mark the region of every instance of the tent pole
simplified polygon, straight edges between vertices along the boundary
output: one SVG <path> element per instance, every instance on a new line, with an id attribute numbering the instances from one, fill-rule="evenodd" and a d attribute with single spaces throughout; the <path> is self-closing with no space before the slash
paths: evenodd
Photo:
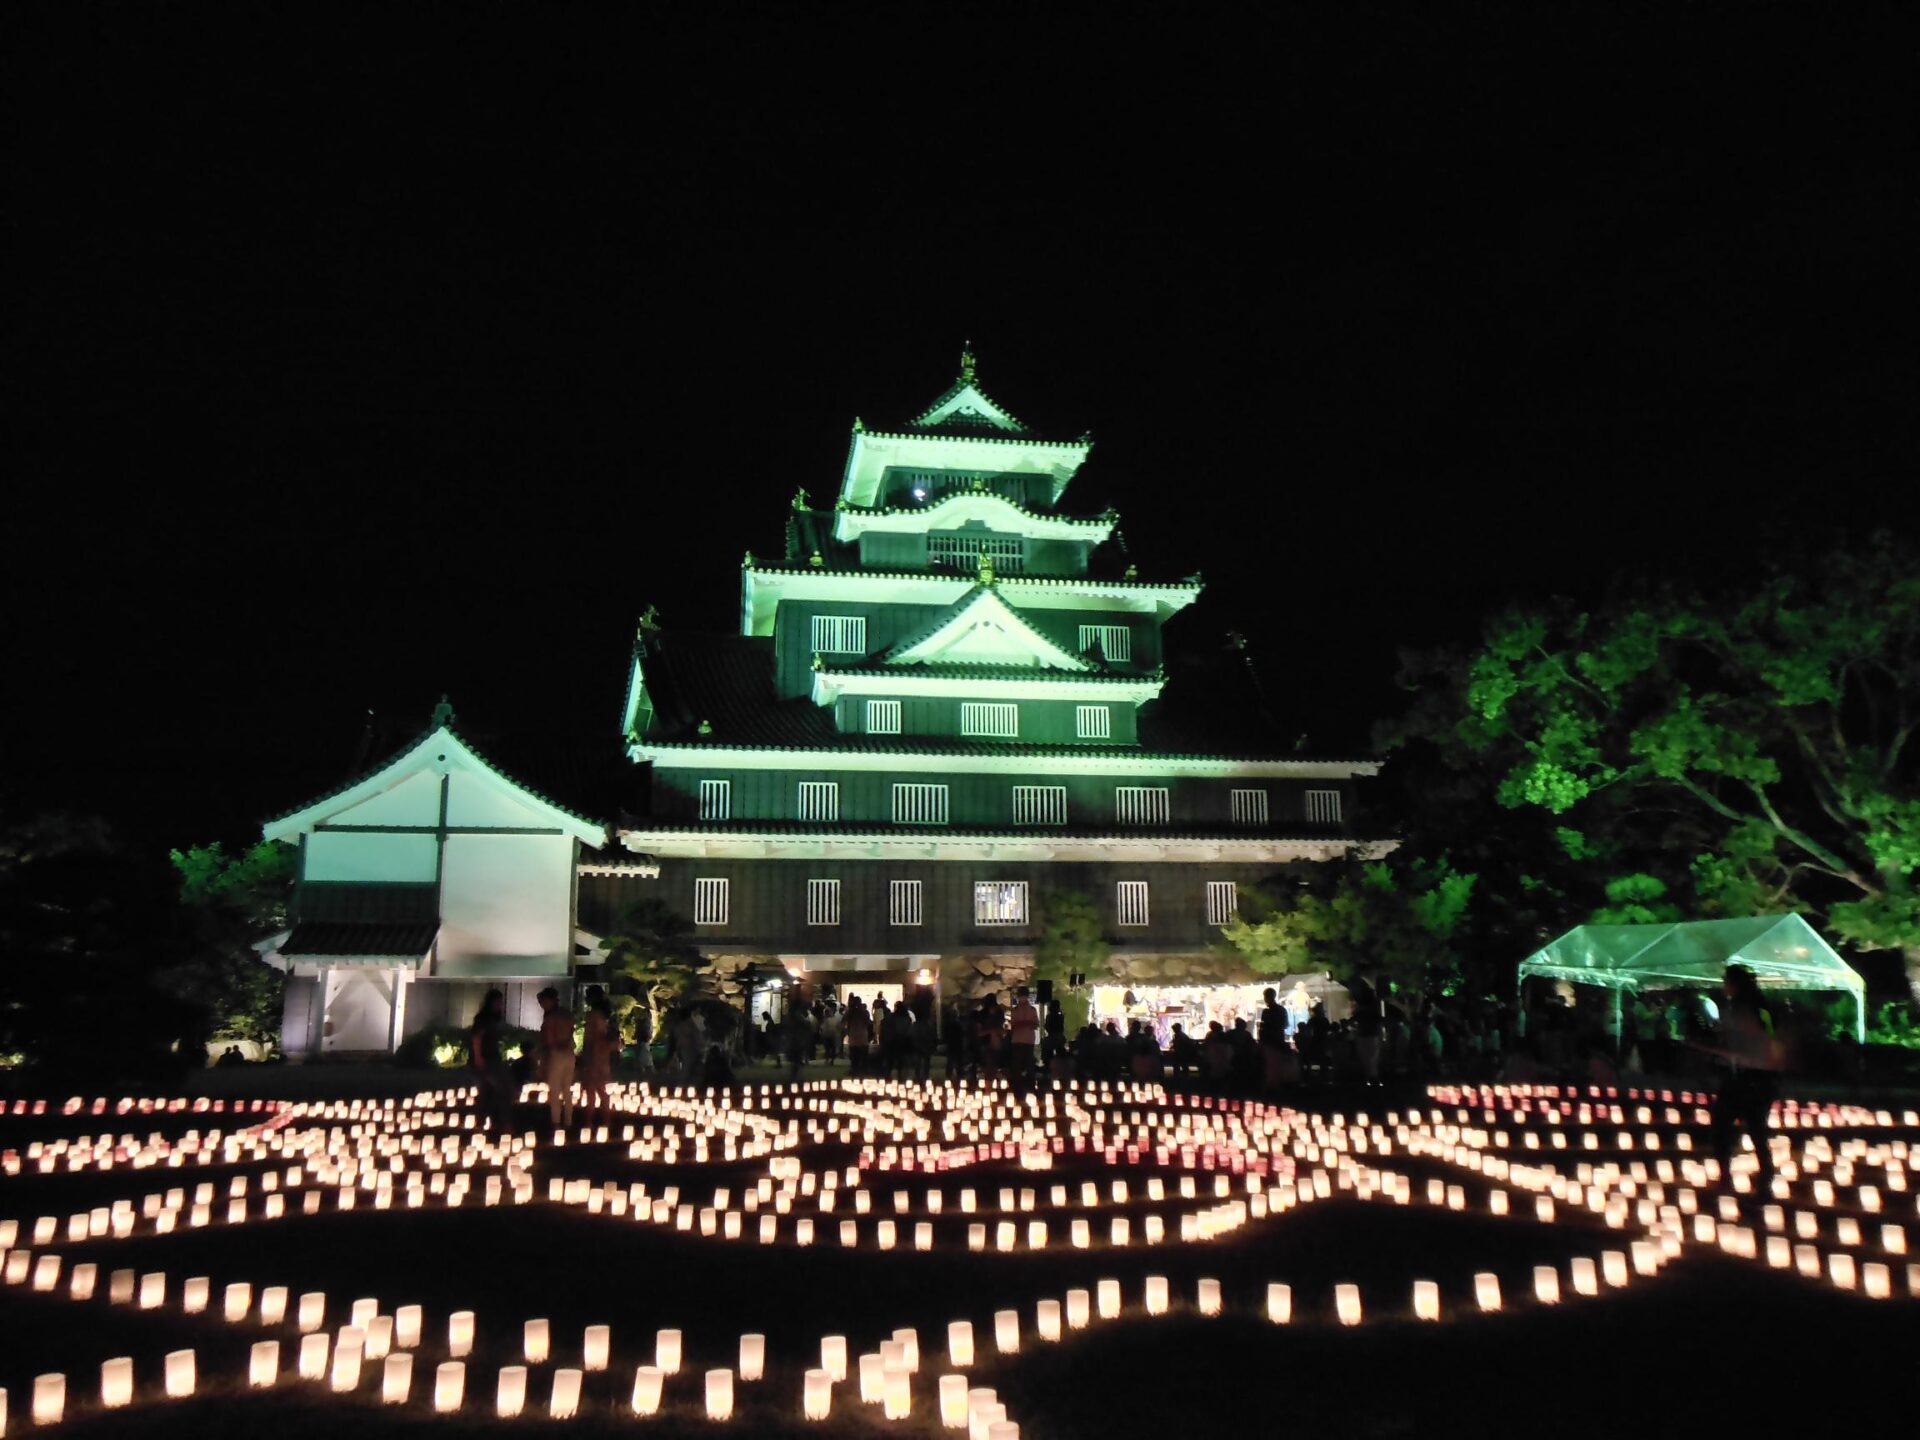
<path id="1" fill-rule="evenodd" d="M 1864 1044 L 1865 1033 L 1864 1016 L 1864 989 L 1851 991 L 1855 1003 L 1856 1017 L 1856 1043 Z"/>
<path id="2" fill-rule="evenodd" d="M 1617 985 L 1611 988 L 1612 1006 L 1612 1033 L 1615 1041 L 1616 1057 L 1624 1054 L 1623 1015 L 1623 987 Z"/>

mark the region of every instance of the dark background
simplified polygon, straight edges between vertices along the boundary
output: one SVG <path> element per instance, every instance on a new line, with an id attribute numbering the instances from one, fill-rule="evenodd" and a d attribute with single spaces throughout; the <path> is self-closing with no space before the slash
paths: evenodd
<path id="1" fill-rule="evenodd" d="M 776 552 L 794 486 L 834 493 L 852 417 L 898 425 L 946 387 L 970 336 L 986 390 L 1041 431 L 1098 436 L 1069 506 L 1121 509 L 1127 546 L 1148 577 L 1205 571 L 1210 592 L 1173 634 L 1198 651 L 1244 629 L 1287 733 L 1350 754 L 1395 705 L 1395 648 L 1472 637 L 1489 607 L 1558 592 L 1594 599 L 1623 568 L 1721 576 L 1838 533 L 1912 519 L 1914 39 L 1899 9 L 1824 5 L 1329 6 L 1317 18 L 1225 8 L 548 6 L 9 7 L 0 39 L 7 113 L 7 670 L 0 803 L 100 809 L 155 841 L 233 839 L 345 776 L 374 712 L 381 746 L 417 731 L 444 690 L 475 734 L 545 731 L 612 742 L 634 617 L 652 602 L 670 627 L 731 629 L 741 551 Z"/>

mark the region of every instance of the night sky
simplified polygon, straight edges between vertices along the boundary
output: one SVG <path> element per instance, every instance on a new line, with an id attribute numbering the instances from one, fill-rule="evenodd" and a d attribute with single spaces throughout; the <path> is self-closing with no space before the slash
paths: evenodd
<path id="1" fill-rule="evenodd" d="M 1183 7 L 311 6 L 75 7 L 8 7 L 0 37 L 7 118 L 7 671 L 0 804 L 100 810 L 155 842 L 235 838 L 345 776 L 371 712 L 394 739 L 419 729 L 443 690 L 473 730 L 613 735 L 634 617 L 652 602 L 670 628 L 731 629 L 742 550 L 775 553 L 794 486 L 834 494 L 852 417 L 897 426 L 944 390 L 970 337 L 986 390 L 1039 430 L 1098 439 L 1067 500 L 1085 514 L 1114 504 L 1143 575 L 1206 574 L 1210 594 L 1171 634 L 1198 649 L 1242 628 L 1289 731 L 1350 754 L 1395 704 L 1395 649 L 1473 636 L 1482 613 L 1511 599 L 1599 595 L 1623 567 L 1724 574 L 1762 551 L 1898 520 L 1915 473 L 1913 37 L 1894 8 L 1760 5 L 1332 6 L 1322 22 Z"/>

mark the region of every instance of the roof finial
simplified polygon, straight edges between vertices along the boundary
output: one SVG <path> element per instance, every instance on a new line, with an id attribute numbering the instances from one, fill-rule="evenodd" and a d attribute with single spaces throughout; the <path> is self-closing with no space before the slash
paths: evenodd
<path id="1" fill-rule="evenodd" d="M 995 579 L 991 555 L 983 547 L 978 556 L 978 580 L 981 585 L 992 585 Z"/>
<path id="2" fill-rule="evenodd" d="M 448 695 L 443 693 L 432 714 L 432 724 L 435 729 L 443 728 L 450 725 L 455 717 Z"/>
<path id="3" fill-rule="evenodd" d="M 971 347 L 970 340 L 965 340 L 963 346 L 960 363 L 960 383 L 965 384 L 973 384 L 975 376 L 976 359 Z"/>
<path id="4" fill-rule="evenodd" d="M 637 620 L 637 629 L 642 632 L 657 632 L 660 627 L 657 606 L 650 604 Z"/>

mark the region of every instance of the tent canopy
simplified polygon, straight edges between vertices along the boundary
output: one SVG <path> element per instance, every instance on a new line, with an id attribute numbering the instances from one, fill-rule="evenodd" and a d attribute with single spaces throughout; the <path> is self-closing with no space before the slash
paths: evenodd
<path id="1" fill-rule="evenodd" d="M 1761 985 L 1776 989 L 1845 990 L 1855 1001 L 1856 1029 L 1864 1034 L 1864 982 L 1798 913 L 1737 919 L 1656 924 L 1583 925 L 1567 932 L 1525 960 L 1518 969 L 1521 982 L 1531 975 L 1605 987 L 1617 993 L 1678 986 L 1703 987 L 1720 983 L 1726 966 L 1736 963 L 1749 967 Z"/>

